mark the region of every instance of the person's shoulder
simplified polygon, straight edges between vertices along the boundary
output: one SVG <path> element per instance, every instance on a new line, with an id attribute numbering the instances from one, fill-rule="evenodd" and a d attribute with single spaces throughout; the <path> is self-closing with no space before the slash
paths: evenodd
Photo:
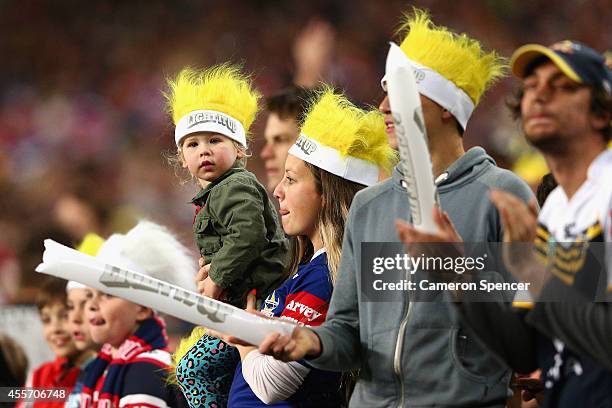
<path id="1" fill-rule="evenodd" d="M 610 174 L 612 174 L 612 149 L 607 149 L 596 161 L 589 170 L 589 172 L 593 172 L 592 180 L 596 183 L 599 190 L 603 190 L 602 193 L 612 193 L 612 183 L 610 183 Z"/>
<path id="2" fill-rule="evenodd" d="M 51 361 L 44 362 L 35 368 L 33 371 L 34 374 L 51 371 L 53 371 L 55 367 L 57 364 L 55 360 L 51 360 Z"/>
<path id="3" fill-rule="evenodd" d="M 126 407 L 130 406 L 137 407 L 144 407 L 167 408 L 171 407 L 175 405 L 175 398 L 169 398 L 165 395 L 159 395 L 147 393 L 129 393 L 120 397 L 118 406 L 122 407 Z M 167 401 L 168 398 L 171 401 Z"/>
<path id="4" fill-rule="evenodd" d="M 128 362 L 129 364 L 144 363 L 149 364 L 153 366 L 164 367 L 169 367 L 172 363 L 172 358 L 170 353 L 165 350 L 157 349 L 138 354 Z"/>
<path id="5" fill-rule="evenodd" d="M 545 202 L 542 207 L 538 215 L 538 222 L 541 224 L 548 225 L 553 217 L 555 219 L 555 212 L 564 210 L 564 203 L 566 203 L 565 195 L 561 187 L 557 185 L 550 193 L 547 197 Z"/>
<path id="6" fill-rule="evenodd" d="M 55 375 L 57 372 L 57 363 L 55 359 L 51 361 L 45 362 L 40 365 L 33 370 L 30 378 L 31 382 L 30 386 L 34 387 L 44 385 L 48 383 Z"/>
<path id="7" fill-rule="evenodd" d="M 239 202 L 243 200 L 262 202 L 269 199 L 265 188 L 257 179 L 254 174 L 244 169 L 237 169 L 240 171 L 234 171 L 215 186 L 211 190 L 209 203 L 216 207 L 220 205 L 223 206 L 228 200 L 231 202 Z"/>
<path id="8" fill-rule="evenodd" d="M 288 279 L 289 285 L 288 292 L 293 292 L 307 290 L 317 292 L 316 294 L 320 296 L 319 291 L 325 298 L 325 294 L 333 289 L 331 284 L 330 273 L 325 255 L 325 254 L 319 256 L 307 264 L 302 265 L 298 268 L 297 272 Z"/>
<path id="9" fill-rule="evenodd" d="M 393 188 L 394 179 L 390 177 L 372 186 L 366 187 L 355 194 L 351 207 L 355 212 L 356 211 L 371 204 L 373 200 L 374 201 L 379 198 Z"/>
<path id="10" fill-rule="evenodd" d="M 327 278 L 329 275 L 329 270 L 327 260 L 327 256 L 325 253 L 318 256 L 309 262 L 309 263 L 299 266 L 297 273 L 293 275 L 297 279 L 296 275 L 300 276 L 303 279 L 314 279 L 323 277 Z"/>
<path id="11" fill-rule="evenodd" d="M 243 168 L 236 169 L 232 169 L 232 172 L 215 186 L 212 191 L 217 193 L 222 190 L 233 189 L 249 191 L 266 192 L 265 187 L 261 184 L 253 173 Z"/>
<path id="12" fill-rule="evenodd" d="M 35 376 L 39 378 L 44 377 L 44 378 L 53 377 L 58 375 L 64 371 L 68 371 L 68 369 L 71 365 L 69 363 L 67 358 L 63 357 L 56 357 L 55 359 L 47 362 L 43 363 L 32 372 L 34 377 Z"/>
<path id="13" fill-rule="evenodd" d="M 610 176 L 612 173 L 612 149 L 607 149 L 600 157 L 596 159 L 596 163 L 589 169 L 589 173 L 594 173 L 588 177 L 592 182 L 591 190 L 589 192 L 592 196 L 592 200 L 597 203 L 597 209 L 595 210 L 599 217 L 602 224 L 607 230 L 606 237 L 612 238 L 612 184 L 610 181 Z"/>
<path id="14" fill-rule="evenodd" d="M 489 165 L 481 178 L 489 187 L 509 192 L 520 197 L 521 198 L 526 201 L 530 200 L 534 196 L 533 192 L 527 183 L 515 173 L 511 171 L 492 164 L 490 167 Z"/>
<path id="15" fill-rule="evenodd" d="M 165 388 L 170 384 L 167 384 L 167 379 L 172 362 L 170 352 L 163 350 L 152 350 L 147 352 L 141 353 L 131 359 L 127 362 L 125 367 L 124 386 L 125 394 L 148 394 L 160 397 L 165 394 Z"/>

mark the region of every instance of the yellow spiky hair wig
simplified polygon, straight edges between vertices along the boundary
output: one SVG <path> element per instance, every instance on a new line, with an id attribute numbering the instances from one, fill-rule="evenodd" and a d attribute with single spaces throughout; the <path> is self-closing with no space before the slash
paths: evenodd
<path id="1" fill-rule="evenodd" d="M 176 127 L 175 140 L 178 146 L 183 138 L 189 134 L 202 131 L 210 131 L 223 134 L 241 143 L 246 147 L 246 139 L 250 138 L 249 129 L 256 117 L 261 96 L 253 87 L 250 77 L 244 74 L 238 66 L 227 63 L 204 69 L 183 68 L 174 79 L 167 80 L 170 92 L 165 95 L 168 110 Z"/>
<path id="2" fill-rule="evenodd" d="M 96 256 L 97 253 L 102 245 L 106 241 L 101 237 L 94 233 L 88 233 L 83 239 L 81 243 L 77 247 L 76 249 L 81 252 L 91 256 Z"/>
<path id="3" fill-rule="evenodd" d="M 96 256 L 99 250 L 105 241 L 102 237 L 94 233 L 88 233 L 83 239 L 80 244 L 77 245 L 76 249 L 81 252 L 90 256 Z M 68 281 L 66 288 L 67 292 L 73 289 L 77 289 L 86 288 L 86 286 L 78 282 L 74 281 Z"/>
<path id="4" fill-rule="evenodd" d="M 395 153 L 388 143 L 383 117 L 377 110 L 367 112 L 358 108 L 342 95 L 334 93 L 330 87 L 326 86 L 319 92 L 315 101 L 310 107 L 301 128 L 301 135 L 291 149 L 289 153 L 318 167 L 344 178 L 367 186 L 376 183 L 379 167 L 389 170 L 393 166 L 395 158 Z"/>
<path id="5" fill-rule="evenodd" d="M 478 41 L 470 38 L 465 34 L 457 34 L 452 32 L 445 27 L 434 25 L 427 11 L 414 8 L 412 14 L 407 14 L 399 31 L 401 33 L 407 33 L 400 46 L 403 52 L 412 60 L 435 71 L 464 91 L 470 98 L 476 107 L 480 101 L 481 97 L 489 86 L 496 80 L 504 76 L 507 68 L 507 61 L 493 52 L 486 53 Z"/>

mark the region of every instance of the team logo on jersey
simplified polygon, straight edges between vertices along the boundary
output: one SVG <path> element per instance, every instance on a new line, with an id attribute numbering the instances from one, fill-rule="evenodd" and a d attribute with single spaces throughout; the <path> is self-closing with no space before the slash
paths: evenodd
<path id="1" fill-rule="evenodd" d="M 573 285 L 575 280 L 576 274 L 584 268 L 589 254 L 590 243 L 595 242 L 604 242 L 603 229 L 599 221 L 598 221 L 580 232 L 576 232 L 574 223 L 569 224 L 564 226 L 564 233 L 566 238 L 572 240 L 572 242 L 559 242 L 548 230 L 544 225 L 540 224 L 537 229 L 536 236 L 534 243 L 538 255 L 551 272 L 567 285 Z"/>
<path id="2" fill-rule="evenodd" d="M 279 300 L 276 296 L 276 291 L 274 291 L 264 300 L 264 305 L 261 311 L 263 313 L 270 317 L 272 316 L 274 311 L 279 304 Z"/>
<path id="3" fill-rule="evenodd" d="M 572 223 L 566 224 L 564 228 L 564 233 L 566 238 L 571 239 L 572 239 L 576 238 L 576 234 L 574 230 L 575 226 L 575 224 L 573 221 Z"/>

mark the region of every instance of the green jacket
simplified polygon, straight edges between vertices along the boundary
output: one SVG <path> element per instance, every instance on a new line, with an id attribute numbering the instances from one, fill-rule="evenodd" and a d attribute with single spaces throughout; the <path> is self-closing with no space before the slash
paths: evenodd
<path id="1" fill-rule="evenodd" d="M 288 250 L 288 243 L 280 224 L 278 214 L 266 191 L 253 174 L 240 166 L 237 162 L 232 168 L 197 194 L 192 201 L 197 206 L 201 207 L 194 220 L 193 229 L 200 254 L 204 257 L 206 264 L 213 262 L 208 275 L 217 285 L 226 290 L 228 302 L 236 306 L 244 307 L 247 293 L 253 288 L 257 289 L 257 299 L 263 299 L 282 282 Z"/>

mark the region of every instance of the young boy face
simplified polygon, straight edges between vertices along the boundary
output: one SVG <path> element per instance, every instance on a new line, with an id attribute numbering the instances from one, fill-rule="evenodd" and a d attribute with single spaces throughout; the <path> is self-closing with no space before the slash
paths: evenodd
<path id="1" fill-rule="evenodd" d="M 199 180 L 201 185 L 205 185 L 209 182 L 214 181 L 231 168 L 238 156 L 238 151 L 232 140 L 225 136 L 219 134 L 207 132 L 199 132 L 187 136 L 183 141 L 181 147 L 181 151 L 183 159 L 183 167 L 188 169 L 191 174 Z"/>
<path id="2" fill-rule="evenodd" d="M 90 326 L 92 340 L 99 344 L 107 343 L 116 348 L 130 335 L 135 332 L 141 321 L 151 316 L 151 310 L 123 299 L 102 293 L 98 291 L 93 291 L 93 298 L 88 304 L 88 311 L 86 315 Z"/>
<path id="3" fill-rule="evenodd" d="M 72 288 L 67 293 L 68 328 L 68 329 L 73 338 L 75 345 L 79 351 L 94 349 L 95 345 L 91 337 L 89 324 L 84 315 L 86 303 L 93 297 L 92 290 L 87 288 Z"/>
<path id="4" fill-rule="evenodd" d="M 45 340 L 49 345 L 52 351 L 59 358 L 70 357 L 77 353 L 76 346 L 69 331 L 67 323 L 68 323 L 66 307 L 62 302 L 57 301 L 44 306 L 40 309 L 40 315 L 43 327 L 43 332 Z"/>

